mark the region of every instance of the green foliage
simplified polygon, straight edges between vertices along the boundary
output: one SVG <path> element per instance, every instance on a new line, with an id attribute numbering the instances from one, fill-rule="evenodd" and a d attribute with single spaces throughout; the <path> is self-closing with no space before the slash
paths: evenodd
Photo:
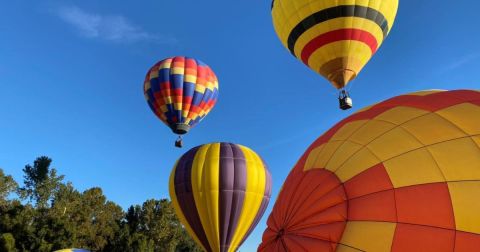
<path id="1" fill-rule="evenodd" d="M 64 176 L 57 176 L 57 172 L 56 169 L 50 168 L 50 165 L 52 160 L 47 157 L 43 156 L 36 159 L 34 162 L 33 168 L 31 165 L 26 165 L 24 169 L 24 181 L 25 187 L 20 188 L 21 195 L 23 198 L 27 198 L 32 201 L 35 201 L 38 208 L 45 208 L 48 206 L 48 202 L 54 194 L 58 189 L 63 180 Z"/>
<path id="2" fill-rule="evenodd" d="M 12 234 L 10 233 L 5 233 L 0 235 L 0 251 L 11 252 L 16 252 L 17 250 L 15 244 L 15 240 Z"/>
<path id="3" fill-rule="evenodd" d="M 18 187 L 18 185 L 11 176 L 6 176 L 3 171 L 4 170 L 0 169 L 0 207 L 6 205 L 8 201 L 8 196 L 12 193 L 16 191 Z"/>
<path id="4" fill-rule="evenodd" d="M 93 251 L 160 252 L 201 251 L 187 234 L 184 228 L 179 222 L 169 201 L 165 199 L 159 200 L 147 200 L 141 205 L 130 206 L 126 213 L 114 202 L 108 201 L 101 188 L 96 187 L 80 192 L 75 189 L 72 184 L 63 182 L 64 176 L 58 175 L 56 170 L 50 167 L 52 160 L 47 157 L 39 157 L 34 162 L 33 166 L 27 164 L 24 169 L 24 186 L 19 188 L 11 176 L 6 176 L 0 168 L 0 251 L 25 252 L 29 251 L 48 252 L 60 249 L 74 247 L 88 249 Z M 17 198 L 7 198 L 16 192 L 18 193 Z"/>

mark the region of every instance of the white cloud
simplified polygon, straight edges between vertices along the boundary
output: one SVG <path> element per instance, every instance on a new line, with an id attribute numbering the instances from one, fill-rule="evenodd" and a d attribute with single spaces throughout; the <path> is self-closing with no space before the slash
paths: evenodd
<path id="1" fill-rule="evenodd" d="M 165 37 L 150 33 L 144 30 L 140 27 L 133 24 L 126 18 L 120 15 L 103 15 L 95 13 L 90 13 L 76 6 L 69 6 L 58 9 L 57 14 L 62 20 L 71 25 L 83 36 L 87 38 L 94 38 L 117 42 L 121 42 L 152 41 L 164 43 L 176 43 L 175 39 L 171 37 Z"/>
<path id="2" fill-rule="evenodd" d="M 480 53 L 473 53 L 464 56 L 454 61 L 450 64 L 445 67 L 444 71 L 454 70 L 479 58 L 480 58 Z"/>

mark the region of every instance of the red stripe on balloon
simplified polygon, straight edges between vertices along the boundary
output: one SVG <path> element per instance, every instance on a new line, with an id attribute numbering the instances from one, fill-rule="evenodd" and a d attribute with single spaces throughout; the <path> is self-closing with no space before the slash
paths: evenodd
<path id="1" fill-rule="evenodd" d="M 362 42 L 369 46 L 373 55 L 377 51 L 378 45 L 376 38 L 370 33 L 366 31 L 357 29 L 339 29 L 322 34 L 316 37 L 309 42 L 303 49 L 301 53 L 301 59 L 304 63 L 308 65 L 308 61 L 310 57 L 315 51 L 324 46 L 331 43 L 344 40 L 353 40 Z"/>

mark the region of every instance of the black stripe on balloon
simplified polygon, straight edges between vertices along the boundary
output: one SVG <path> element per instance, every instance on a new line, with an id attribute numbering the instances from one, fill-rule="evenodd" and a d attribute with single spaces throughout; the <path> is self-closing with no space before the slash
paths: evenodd
<path id="1" fill-rule="evenodd" d="M 264 214 L 269 203 L 271 197 L 272 183 L 272 179 L 271 174 L 265 162 L 262 160 L 263 164 L 265 168 L 265 186 L 264 195 L 261 204 L 257 213 L 253 221 L 245 235 L 242 239 L 243 240 L 239 243 L 239 247 L 240 247 L 259 222 Z"/>
<path id="2" fill-rule="evenodd" d="M 200 147 L 195 147 L 183 155 L 178 162 L 176 167 L 174 180 L 175 188 L 175 193 L 180 207 L 187 221 L 196 235 L 199 240 L 207 251 L 212 251 L 207 238 L 204 230 L 197 210 L 193 193 L 192 188 L 192 183 L 191 176 L 192 166 L 195 155 Z"/>
<path id="3" fill-rule="evenodd" d="M 221 143 L 220 150 L 220 171 L 219 178 L 220 186 L 219 194 L 220 230 L 220 252 L 227 252 L 229 248 L 238 225 L 243 206 L 245 195 L 247 175 L 246 170 L 246 162 L 245 157 L 241 149 L 234 144 L 226 143 Z"/>
<path id="4" fill-rule="evenodd" d="M 372 8 L 363 6 L 355 5 L 341 5 L 321 10 L 312 14 L 303 20 L 293 28 L 289 35 L 288 40 L 288 47 L 291 53 L 294 54 L 294 48 L 296 42 L 302 34 L 314 26 L 318 24 L 335 18 L 346 17 L 355 17 L 364 18 L 372 21 L 376 23 L 380 28 L 383 32 L 384 39 L 388 35 L 389 27 L 388 22 L 382 13 Z"/>

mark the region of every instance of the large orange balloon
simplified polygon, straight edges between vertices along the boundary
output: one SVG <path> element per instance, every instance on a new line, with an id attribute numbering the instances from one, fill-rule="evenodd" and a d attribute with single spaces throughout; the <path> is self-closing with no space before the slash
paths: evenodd
<path id="1" fill-rule="evenodd" d="M 480 92 L 465 90 L 452 91 L 426 91 L 395 97 L 362 110 L 340 122 L 324 134 L 311 145 L 292 170 L 283 186 L 268 221 L 259 251 L 427 251 L 443 252 L 480 251 Z"/>

